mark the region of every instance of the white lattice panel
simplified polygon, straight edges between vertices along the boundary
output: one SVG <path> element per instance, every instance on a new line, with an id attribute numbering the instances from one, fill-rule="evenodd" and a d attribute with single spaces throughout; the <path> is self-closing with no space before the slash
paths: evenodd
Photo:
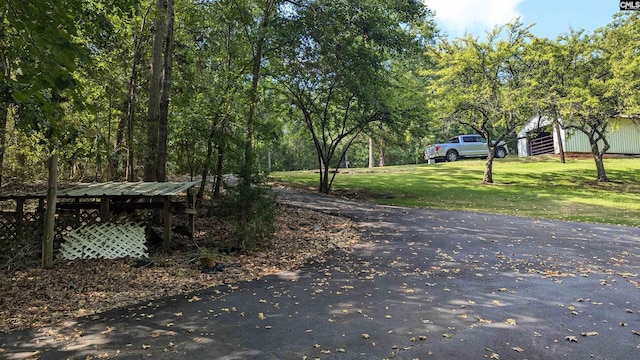
<path id="1" fill-rule="evenodd" d="M 98 223 L 100 224 L 85 225 L 69 233 L 64 237 L 65 242 L 61 244 L 60 250 L 63 257 L 70 260 L 79 259 L 89 259 L 100 258 L 111 259 L 127 257 L 139 258 L 148 256 L 145 244 L 145 234 L 144 227 L 139 223 L 116 224 L 110 223 Z"/>

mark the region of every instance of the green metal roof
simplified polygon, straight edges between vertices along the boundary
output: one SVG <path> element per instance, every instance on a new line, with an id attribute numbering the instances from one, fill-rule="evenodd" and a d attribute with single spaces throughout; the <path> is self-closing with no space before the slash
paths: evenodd
<path id="1" fill-rule="evenodd" d="M 184 193 L 189 189 L 200 184 L 200 181 L 192 181 L 190 182 L 116 182 L 94 183 L 78 183 L 57 191 L 57 197 L 62 198 L 93 198 L 110 197 L 129 196 L 133 197 L 138 196 L 174 196 Z M 0 199 L 31 198 L 42 198 L 47 196 L 47 191 L 37 191 L 39 192 L 6 195 L 0 196 Z"/>

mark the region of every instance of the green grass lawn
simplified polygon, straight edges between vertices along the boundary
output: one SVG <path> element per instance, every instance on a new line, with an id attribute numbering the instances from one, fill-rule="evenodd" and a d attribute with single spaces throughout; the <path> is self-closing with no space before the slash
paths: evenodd
<path id="1" fill-rule="evenodd" d="M 361 194 L 370 201 L 382 204 L 481 212 L 574 221 L 640 226 L 640 159 L 605 159 L 605 167 L 611 183 L 597 183 L 594 160 L 590 159 L 568 160 L 565 165 L 554 157 L 512 158 L 494 160 L 493 174 L 495 185 L 481 185 L 485 160 L 465 160 L 449 163 L 392 166 L 381 168 L 343 169 L 337 174 L 332 188 L 333 192 Z M 297 171 L 293 172 L 277 172 L 270 175 L 272 180 L 317 188 L 319 179 L 317 171 Z"/>

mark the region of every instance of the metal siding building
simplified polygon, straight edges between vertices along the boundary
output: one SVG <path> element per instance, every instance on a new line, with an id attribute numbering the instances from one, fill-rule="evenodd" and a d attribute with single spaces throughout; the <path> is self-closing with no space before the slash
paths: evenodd
<path id="1" fill-rule="evenodd" d="M 629 119 L 619 118 L 612 122 L 612 125 L 607 133 L 607 137 L 610 147 L 607 153 L 612 154 L 640 154 L 640 127 Z M 574 152 L 579 153 L 591 151 L 591 147 L 587 136 L 581 132 L 577 131 L 567 131 L 565 152 Z"/>
<path id="2" fill-rule="evenodd" d="M 607 138 L 611 148 L 606 153 L 613 154 L 640 155 L 640 124 L 635 124 L 631 119 L 625 118 L 619 118 L 613 121 L 607 134 Z M 587 137 L 584 133 L 574 130 L 567 130 L 561 129 L 561 136 L 563 140 L 564 151 L 570 153 L 591 153 L 591 146 Z M 551 122 L 544 118 L 540 119 L 536 115 L 525 125 L 518 135 L 518 156 L 528 156 L 529 152 L 528 133 L 538 126 L 548 126 Z M 559 154 L 558 139 L 554 131 L 553 137 L 555 152 Z"/>

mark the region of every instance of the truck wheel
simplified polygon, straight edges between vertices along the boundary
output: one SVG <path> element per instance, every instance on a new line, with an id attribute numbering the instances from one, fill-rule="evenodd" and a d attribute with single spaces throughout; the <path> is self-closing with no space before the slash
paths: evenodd
<path id="1" fill-rule="evenodd" d="M 449 150 L 446 154 L 446 160 L 449 162 L 453 162 L 458 160 L 459 158 L 459 154 L 454 150 Z"/>
<path id="2" fill-rule="evenodd" d="M 502 147 L 497 147 L 495 151 L 495 157 L 498 158 L 504 158 L 508 155 L 507 154 L 506 150 Z"/>

